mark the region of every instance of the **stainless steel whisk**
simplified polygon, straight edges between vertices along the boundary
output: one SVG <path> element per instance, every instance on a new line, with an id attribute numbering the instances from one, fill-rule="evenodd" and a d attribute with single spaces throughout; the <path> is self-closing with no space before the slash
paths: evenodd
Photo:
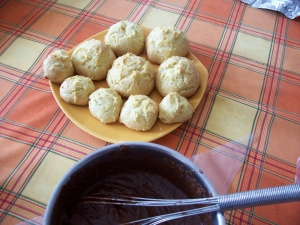
<path id="1" fill-rule="evenodd" d="M 84 198 L 82 203 L 106 204 L 121 205 L 144 206 L 172 206 L 185 205 L 208 204 L 209 206 L 168 214 L 142 219 L 122 224 L 139 224 L 144 225 L 153 224 L 153 225 L 162 223 L 167 221 L 184 217 L 216 211 L 224 211 L 265 205 L 282 203 L 300 201 L 300 184 L 293 184 L 291 185 L 279 186 L 275 187 L 259 189 L 241 192 L 222 195 L 215 197 L 195 199 L 161 199 L 141 198 L 126 196 L 115 196 L 109 197 L 93 196 Z"/>

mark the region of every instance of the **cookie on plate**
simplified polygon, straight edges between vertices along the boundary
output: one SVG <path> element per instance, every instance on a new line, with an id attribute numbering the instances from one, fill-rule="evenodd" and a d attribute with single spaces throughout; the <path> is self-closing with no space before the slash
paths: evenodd
<path id="1" fill-rule="evenodd" d="M 158 107 L 156 103 L 152 99 L 147 96 L 143 95 L 133 95 L 128 98 L 128 99 L 124 104 L 121 110 L 119 121 L 120 122 L 124 124 L 128 128 L 140 131 L 146 131 L 151 129 L 155 123 L 157 119 L 158 111 Z"/>
<path id="2" fill-rule="evenodd" d="M 147 55 L 150 62 L 158 64 L 162 63 L 167 59 L 173 56 L 186 56 L 189 51 L 189 41 L 185 34 L 180 30 L 176 28 L 172 27 L 157 27 L 151 31 L 146 39 L 145 44 Z"/>
<path id="3" fill-rule="evenodd" d="M 122 99 L 120 95 L 117 92 L 110 88 L 99 88 L 99 89 L 92 93 L 89 97 L 89 109 L 92 115 L 98 119 L 103 123 L 105 124 L 114 122 L 118 120 L 122 105 Z"/>
<path id="4" fill-rule="evenodd" d="M 155 71 L 153 66 L 145 59 L 143 57 L 137 56 L 131 53 L 128 53 L 120 57 L 115 60 L 111 68 L 108 72 L 106 80 L 109 87 L 113 89 L 119 93 L 123 97 L 128 97 L 131 95 L 136 95 L 138 94 L 143 95 L 147 95 L 153 90 L 155 83 Z"/>
<path id="5" fill-rule="evenodd" d="M 89 77 L 93 80 L 98 80 L 96 81 L 102 80 L 106 78 L 107 73 L 116 57 L 111 48 L 107 45 L 98 40 L 94 39 L 89 40 L 85 41 L 77 46 L 74 50 L 71 57 L 72 62 L 74 67 L 77 74 L 82 75 Z"/>
<path id="6" fill-rule="evenodd" d="M 137 25 L 128 21 L 120 21 L 109 28 L 104 40 L 105 44 L 109 45 L 114 52 L 117 56 L 121 56 L 127 53 L 132 53 L 136 55 L 139 55 L 144 49 L 144 34 L 142 29 Z"/>
<path id="7" fill-rule="evenodd" d="M 184 122 L 188 120 L 193 116 L 194 110 L 192 106 L 188 100 L 186 98 L 175 92 L 171 92 L 165 97 L 163 99 L 159 105 L 159 113 L 158 117 L 163 123 L 172 124 L 170 123 Z"/>
<path id="8" fill-rule="evenodd" d="M 159 66 L 157 71 L 156 76 L 155 84 L 158 91 L 162 96 L 165 96 L 171 92 L 177 92 L 181 95 L 187 98 L 195 94 L 200 85 L 200 76 L 198 71 L 194 63 L 185 57 L 173 56 L 165 61 Z"/>
<path id="9" fill-rule="evenodd" d="M 79 75 L 76 75 L 65 79 L 65 81 L 61 84 L 60 89 L 60 97 L 65 101 L 68 103 L 76 105 L 87 105 L 89 101 L 89 95 L 96 90 L 93 81 L 88 77 L 83 76 Z"/>
<path id="10" fill-rule="evenodd" d="M 44 77 L 48 79 L 53 82 L 60 84 L 67 78 L 74 75 L 74 69 L 70 58 L 67 52 L 64 50 L 57 49 L 46 57 L 47 58 L 43 61 L 43 65 Z"/>

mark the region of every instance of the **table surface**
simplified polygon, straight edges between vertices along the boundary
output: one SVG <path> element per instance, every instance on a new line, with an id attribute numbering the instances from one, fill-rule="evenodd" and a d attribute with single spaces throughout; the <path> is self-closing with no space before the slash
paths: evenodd
<path id="1" fill-rule="evenodd" d="M 2 0 L 0 4 L 0 192 L 0 224 L 42 224 L 43 216 L 50 196 L 56 184 L 67 170 L 84 156 L 111 143 L 98 139 L 83 131 L 70 121 L 57 104 L 51 92 L 48 81 L 43 76 L 42 63 L 47 55 L 57 49 L 69 50 L 88 37 L 107 29 L 118 21 L 126 20 L 151 28 L 159 26 L 174 26 L 185 32 L 190 41 L 190 51 L 202 62 L 209 72 L 208 82 L 204 96 L 192 118 L 167 135 L 152 142 L 174 149 L 192 160 L 201 167 L 204 158 L 208 157 L 219 170 L 211 179 L 220 180 L 227 185 L 216 188 L 221 192 L 234 192 L 294 183 L 296 162 L 300 154 L 300 19 L 290 20 L 282 14 L 274 11 L 257 9 L 237 0 L 163 0 L 159 1 L 113 0 L 100 1 L 82 0 L 59 0 L 55 1 L 37 0 Z M 224 213 L 228 224 L 300 224 L 299 208 L 300 202 L 235 210 Z M 243 152 L 238 158 L 230 152 Z"/>

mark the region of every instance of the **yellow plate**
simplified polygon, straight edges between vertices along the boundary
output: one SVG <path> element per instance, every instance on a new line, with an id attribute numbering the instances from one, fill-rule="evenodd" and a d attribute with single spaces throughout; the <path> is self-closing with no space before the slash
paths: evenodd
<path id="1" fill-rule="evenodd" d="M 150 131 L 136 131 L 128 128 L 124 125 L 118 122 L 108 124 L 104 124 L 90 114 L 88 106 L 78 106 L 69 104 L 60 98 L 60 90 L 59 92 L 60 85 L 49 81 L 50 87 L 55 98 L 59 106 L 71 121 L 83 130 L 96 137 L 111 143 L 134 141 L 139 141 L 150 142 L 166 135 L 174 130 L 181 125 L 181 123 L 169 124 L 164 124 L 158 119 Z M 207 85 L 208 73 L 206 69 L 200 61 L 192 54 L 188 53 L 187 57 L 195 63 L 200 75 L 201 85 L 197 91 L 189 100 L 195 110 L 200 102 L 204 94 Z M 156 89 L 154 89 L 149 96 L 157 103 L 161 102 L 162 98 Z M 91 39 L 98 39 L 104 43 L 104 38 L 108 30 L 106 30 L 88 38 Z M 103 87 L 108 87 L 106 80 L 102 81 L 94 82 L 96 89 Z M 151 31 L 151 29 L 140 26 L 144 30 L 145 39 Z M 157 72 L 158 65 L 152 64 Z M 145 52 L 140 55 L 147 59 Z M 70 56 L 75 48 L 68 52 Z"/>

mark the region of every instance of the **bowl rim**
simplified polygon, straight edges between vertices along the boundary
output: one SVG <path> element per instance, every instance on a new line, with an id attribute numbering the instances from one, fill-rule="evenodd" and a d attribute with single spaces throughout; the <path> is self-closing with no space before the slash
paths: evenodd
<path id="1" fill-rule="evenodd" d="M 79 160 L 64 174 L 55 187 L 50 197 L 46 207 L 43 224 L 46 225 L 50 224 L 49 220 L 51 219 L 51 213 L 54 209 L 55 202 L 60 192 L 61 187 L 69 180 L 70 175 L 79 170 L 91 161 L 94 160 L 95 156 L 99 157 L 106 154 L 114 149 L 120 149 L 121 146 L 126 146 L 143 148 L 150 149 L 155 152 L 161 152 L 164 154 L 175 158 L 183 164 L 188 167 L 192 170 L 198 171 L 201 180 L 210 192 L 211 196 L 218 196 L 217 192 L 208 178 L 199 167 L 195 165 L 192 161 L 182 154 L 168 147 L 159 144 L 146 142 L 121 142 L 112 144 L 99 148 L 83 157 L 83 158 Z M 223 212 L 217 210 L 215 218 L 218 222 L 218 225 L 225 225 L 225 218 Z"/>

